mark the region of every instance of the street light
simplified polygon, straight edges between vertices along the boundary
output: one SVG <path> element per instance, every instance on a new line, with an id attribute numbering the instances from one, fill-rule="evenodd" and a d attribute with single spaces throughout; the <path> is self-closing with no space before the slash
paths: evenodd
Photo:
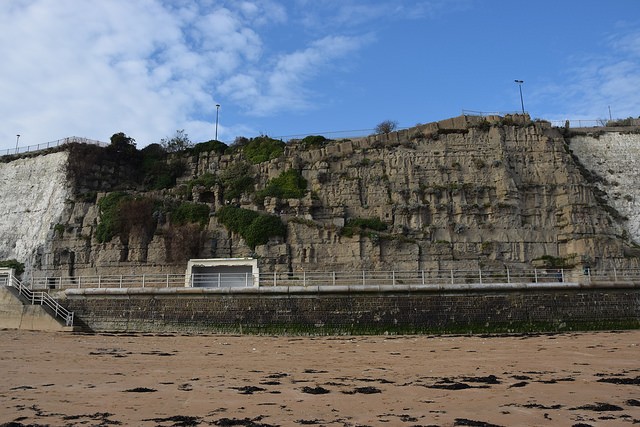
<path id="1" fill-rule="evenodd" d="M 215 135 L 215 139 L 217 142 L 218 138 L 218 126 L 219 112 L 220 104 L 216 104 L 216 118 Z"/>
<path id="2" fill-rule="evenodd" d="M 18 151 L 18 146 L 19 142 L 20 134 L 15 135 L 17 136 L 16 143 L 16 148 L 15 152 L 17 155 Z"/>
<path id="3" fill-rule="evenodd" d="M 519 85 L 520 96 L 521 100 L 522 113 L 524 116 L 525 112 L 523 100 L 522 89 L 522 84 L 525 82 L 522 80 L 515 80 L 513 81 Z"/>

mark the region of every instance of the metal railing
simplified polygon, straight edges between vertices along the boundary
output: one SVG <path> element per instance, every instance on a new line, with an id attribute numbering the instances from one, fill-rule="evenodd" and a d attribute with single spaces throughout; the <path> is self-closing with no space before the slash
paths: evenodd
<path id="1" fill-rule="evenodd" d="M 605 270 L 601 269 L 591 270 L 593 269 L 585 268 L 583 274 L 587 283 L 599 283 L 603 282 L 616 283 L 636 283 L 640 284 L 640 269 L 619 269 L 613 268 Z"/>
<path id="2" fill-rule="evenodd" d="M 16 278 L 13 276 L 9 276 L 4 285 L 13 287 L 18 291 L 18 295 L 28 302 L 32 305 L 40 305 L 49 307 L 56 318 L 59 317 L 65 322 L 66 326 L 73 326 L 74 313 L 68 310 L 60 304 L 46 292 L 40 291 L 34 291 L 28 288 L 24 285 Z"/>
<path id="3" fill-rule="evenodd" d="M 319 271 L 240 273 L 223 273 L 195 274 L 188 276 L 177 274 L 108 275 L 65 277 L 49 277 L 33 278 L 31 285 L 32 289 L 48 290 L 73 288 L 77 289 L 150 288 L 182 288 L 186 287 L 209 288 L 270 287 L 279 286 L 289 287 L 298 286 L 363 286 L 367 287 L 404 285 L 411 286 L 435 286 L 454 289 L 473 284 L 481 285 L 494 284 L 527 284 L 577 282 L 588 284 L 595 282 L 640 282 L 640 269 L 606 270 L 596 270 L 586 269 L 582 271 L 558 269 L 505 269 L 498 270 L 483 269 L 473 270 L 431 270 L 409 271 Z"/>
<path id="4" fill-rule="evenodd" d="M 46 289 L 46 290 L 75 288 L 79 289 L 94 288 L 102 289 L 105 288 L 166 288 L 185 287 L 185 274 L 143 274 L 141 275 L 108 275 L 65 277 L 45 277 L 33 278 L 31 284 L 32 289 Z"/>
<path id="5" fill-rule="evenodd" d="M 462 109 L 462 116 L 478 116 L 482 117 L 491 116 L 497 116 L 518 115 L 522 115 L 522 110 L 514 111 L 501 111 L 487 112 L 472 110 Z M 524 112 L 527 113 L 529 112 Z"/>
<path id="6" fill-rule="evenodd" d="M 73 143 L 91 144 L 104 147 L 108 145 L 107 143 L 82 137 L 77 137 L 74 136 L 35 145 L 21 147 L 17 147 L 13 149 L 7 149 L 0 152 L 0 157 L 3 156 L 13 155 L 36 152 L 45 150 Z"/>

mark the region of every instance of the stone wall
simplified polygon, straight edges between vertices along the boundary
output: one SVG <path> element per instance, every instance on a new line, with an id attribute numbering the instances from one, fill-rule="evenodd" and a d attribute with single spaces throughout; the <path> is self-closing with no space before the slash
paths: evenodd
<path id="1" fill-rule="evenodd" d="M 311 289 L 250 289 L 233 293 L 228 290 L 217 292 L 174 290 L 107 290 L 67 291 L 66 307 L 75 312 L 75 320 L 92 331 L 145 332 L 202 332 L 319 334 L 334 333 L 440 333 L 550 331 L 608 329 L 640 327 L 640 288 L 565 288 L 499 290 L 493 289 L 455 292 L 438 290 L 385 291 L 375 290 L 326 290 L 322 292 Z"/>

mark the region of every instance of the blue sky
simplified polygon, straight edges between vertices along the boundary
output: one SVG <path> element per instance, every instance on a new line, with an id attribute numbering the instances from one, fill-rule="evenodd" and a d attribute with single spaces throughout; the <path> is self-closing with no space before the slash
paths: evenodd
<path id="1" fill-rule="evenodd" d="M 18 133 L 20 147 L 75 136 L 107 141 L 113 133 L 122 132 L 136 139 L 139 148 L 184 130 L 195 143 L 214 138 L 216 105 L 220 103 L 218 137 L 223 141 L 265 134 L 275 137 L 335 132 L 334 137 L 363 135 L 383 120 L 396 120 L 401 128 L 460 115 L 463 110 L 510 112 L 520 110 L 520 97 L 515 79 L 522 79 L 525 108 L 533 117 L 552 120 L 608 118 L 610 107 L 613 118 L 640 117 L 640 0 L 577 0 L 521 2 L 496 0 L 230 0 L 1 0 L 0 5 L 0 57 L 0 150 L 15 148 Z"/>

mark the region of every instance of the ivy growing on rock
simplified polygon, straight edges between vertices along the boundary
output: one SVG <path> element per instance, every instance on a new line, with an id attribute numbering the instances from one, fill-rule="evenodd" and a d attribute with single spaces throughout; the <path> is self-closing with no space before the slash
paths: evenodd
<path id="1" fill-rule="evenodd" d="M 279 217 L 232 206 L 226 206 L 219 209 L 216 213 L 218 220 L 222 224 L 228 229 L 239 234 L 252 249 L 259 245 L 266 244 L 271 237 L 285 237 L 286 233 L 286 228 Z"/>
<path id="2" fill-rule="evenodd" d="M 269 180 L 265 188 L 257 193 L 257 198 L 261 203 L 265 197 L 276 197 L 282 199 L 295 199 L 305 197 L 307 186 L 307 182 L 298 170 L 290 169 L 283 172 L 277 177 Z"/>

